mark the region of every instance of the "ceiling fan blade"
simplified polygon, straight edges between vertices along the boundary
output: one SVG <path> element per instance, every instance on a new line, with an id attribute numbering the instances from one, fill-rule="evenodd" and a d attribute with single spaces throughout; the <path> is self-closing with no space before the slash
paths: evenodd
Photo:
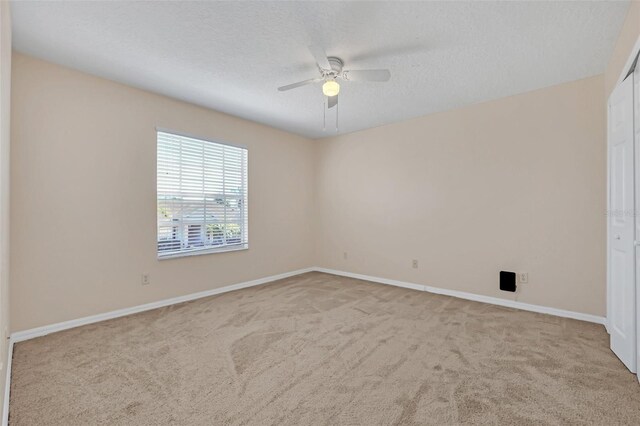
<path id="1" fill-rule="evenodd" d="M 389 70 L 385 69 L 380 69 L 378 70 L 349 70 L 343 72 L 343 78 L 348 81 L 364 81 L 385 82 L 389 80 L 391 75 Z"/>
<path id="2" fill-rule="evenodd" d="M 308 47 L 311 53 L 315 59 L 318 66 L 323 69 L 328 70 L 332 69 L 327 57 L 326 53 L 323 48 L 316 45 L 312 45 Z"/>
<path id="3" fill-rule="evenodd" d="M 338 95 L 334 95 L 336 96 L 328 97 L 328 107 L 329 109 L 337 105 L 338 101 Z"/>
<path id="4" fill-rule="evenodd" d="M 278 91 L 285 91 L 293 89 L 299 87 L 317 82 L 322 81 L 322 78 L 313 78 L 315 79 L 311 79 L 299 82 L 284 86 L 278 88 Z"/>

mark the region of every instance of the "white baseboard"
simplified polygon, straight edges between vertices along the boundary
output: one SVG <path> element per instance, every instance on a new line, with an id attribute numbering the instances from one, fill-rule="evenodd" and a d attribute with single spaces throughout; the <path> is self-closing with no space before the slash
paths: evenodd
<path id="1" fill-rule="evenodd" d="M 307 268 L 298 270 L 244 282 L 213 289 L 150 303 L 117 310 L 95 315 L 53 324 L 35 328 L 11 333 L 11 342 L 19 342 L 52 333 L 98 322 L 116 318 L 163 307 L 232 291 L 264 284 L 315 270 L 315 268 Z"/>
<path id="2" fill-rule="evenodd" d="M 311 267 L 258 279 L 173 298 L 81 318 L 16 332 L 11 334 L 11 343 L 23 341 L 55 332 L 64 330 L 145 311 L 206 297 L 263 284 L 312 271 L 316 271 L 389 285 L 423 291 L 475 301 L 535 312 L 591 322 L 606 325 L 606 318 L 594 315 L 570 311 L 487 296 L 395 280 L 331 269 L 319 267 Z"/>
<path id="3" fill-rule="evenodd" d="M 364 280 L 384 284 L 444 295 L 496 305 L 562 317 L 575 319 L 605 325 L 606 327 L 606 318 L 594 315 L 570 311 L 554 308 L 487 296 L 447 289 L 394 280 L 325 268 L 315 267 L 315 271 Z"/>

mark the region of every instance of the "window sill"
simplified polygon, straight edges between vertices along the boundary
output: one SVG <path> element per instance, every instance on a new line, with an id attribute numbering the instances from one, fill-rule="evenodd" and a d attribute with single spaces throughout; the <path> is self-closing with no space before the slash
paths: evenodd
<path id="1" fill-rule="evenodd" d="M 248 250 L 248 244 L 239 244 L 237 245 L 227 246 L 219 248 L 215 248 L 197 249 L 192 250 L 183 252 L 177 252 L 165 254 L 159 254 L 157 257 L 158 260 L 163 260 L 203 255 L 219 253 L 232 252 L 237 251 Z"/>

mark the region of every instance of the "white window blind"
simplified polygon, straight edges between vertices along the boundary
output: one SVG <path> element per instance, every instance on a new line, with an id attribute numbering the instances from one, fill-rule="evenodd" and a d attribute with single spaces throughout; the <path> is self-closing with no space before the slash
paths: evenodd
<path id="1" fill-rule="evenodd" d="M 247 149 L 239 147 L 158 131 L 157 136 L 157 251 L 159 257 L 164 257 L 205 252 L 248 248 L 247 189 Z"/>

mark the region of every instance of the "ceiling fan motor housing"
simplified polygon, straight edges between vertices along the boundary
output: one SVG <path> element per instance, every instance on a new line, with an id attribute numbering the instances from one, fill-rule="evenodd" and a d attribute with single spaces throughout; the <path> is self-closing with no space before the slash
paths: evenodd
<path id="1" fill-rule="evenodd" d="M 342 72 L 343 66 L 343 62 L 340 58 L 334 57 L 327 57 L 328 61 L 331 67 L 331 70 L 325 70 L 327 71 L 327 75 L 334 77 L 334 78 L 338 76 Z"/>

